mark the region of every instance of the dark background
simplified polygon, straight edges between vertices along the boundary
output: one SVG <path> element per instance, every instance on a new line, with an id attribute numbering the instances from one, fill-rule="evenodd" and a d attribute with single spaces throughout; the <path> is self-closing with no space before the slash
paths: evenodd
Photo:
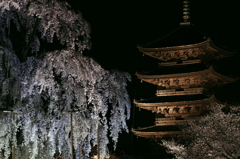
<path id="1" fill-rule="evenodd" d="M 88 1 L 72 0 L 68 2 L 76 9 L 79 9 L 82 13 L 84 18 L 90 23 L 92 31 L 91 38 L 92 36 L 92 50 L 86 54 L 93 57 L 104 67 L 108 69 L 121 69 L 119 70 L 134 72 L 134 64 L 137 50 L 136 46 L 139 44 L 144 44 L 155 40 L 177 28 L 182 20 L 182 0 L 172 0 L 148 2 L 136 2 L 122 1 L 118 2 L 112 1 L 96 1 L 98 2 Z M 211 36 L 214 41 L 231 48 L 237 48 L 240 40 L 239 39 L 239 6 L 236 0 L 225 1 L 211 0 L 194 1 L 190 1 L 191 9 L 191 21 L 198 30 L 209 36 Z"/>
<path id="2" fill-rule="evenodd" d="M 182 22 L 182 0 L 172 0 L 156 1 L 152 2 L 148 1 L 143 2 L 121 1 L 93 1 L 67 0 L 75 10 L 80 10 L 84 18 L 90 23 L 91 29 L 92 49 L 84 51 L 84 55 L 94 58 L 100 65 L 106 69 L 116 69 L 128 72 L 132 75 L 133 82 L 128 85 L 129 94 L 132 101 L 135 97 L 137 84 L 139 81 L 135 78 L 134 74 L 140 64 L 138 61 L 141 54 L 137 49 L 136 46 L 153 41 L 169 33 L 178 27 L 180 22 Z M 237 72 L 240 68 L 239 63 L 239 47 L 240 41 L 239 37 L 240 33 L 239 12 L 240 9 L 237 0 L 222 1 L 216 0 L 194 0 L 190 1 L 191 23 L 193 23 L 196 28 L 204 34 L 211 37 L 214 41 L 228 48 L 238 50 L 237 54 L 233 57 L 233 61 L 223 62 L 221 68 Z M 156 144 L 144 139 L 137 139 L 130 132 L 128 136 L 125 132 L 120 136 L 117 151 L 121 156 L 125 153 L 132 154 L 130 153 L 140 154 L 143 156 L 151 153 L 155 153 L 159 150 L 160 153 L 165 152 Z M 151 112 L 142 111 L 135 114 L 134 112 L 138 112 L 133 107 L 131 120 L 128 122 L 129 128 L 138 126 L 138 123 L 144 123 L 146 116 Z M 240 97 L 239 88 L 235 94 Z M 229 87 L 229 91 L 232 91 L 232 87 Z M 135 115 L 135 121 L 133 121 L 134 115 Z"/>

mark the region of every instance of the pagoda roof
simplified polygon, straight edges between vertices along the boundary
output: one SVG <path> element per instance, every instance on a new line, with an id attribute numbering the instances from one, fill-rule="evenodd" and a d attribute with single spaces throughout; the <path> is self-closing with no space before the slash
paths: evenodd
<path id="1" fill-rule="evenodd" d="M 171 101 L 170 102 L 171 98 L 167 98 L 170 101 L 164 101 L 163 103 L 163 100 L 158 97 L 152 98 L 154 99 L 134 100 L 134 102 L 135 106 L 140 108 L 143 109 L 158 113 L 165 114 L 166 117 L 175 116 L 180 116 L 184 118 L 186 117 L 199 115 L 205 112 L 203 111 L 206 110 L 206 106 L 209 106 L 210 103 L 213 102 L 221 104 L 225 104 L 220 101 L 213 95 L 211 97 L 196 95 L 189 95 L 189 97 L 179 96 L 175 98 L 172 98 L 175 101 Z M 179 98 L 183 97 L 183 99 Z M 164 98 L 166 97 L 161 97 Z"/>
<path id="2" fill-rule="evenodd" d="M 145 49 L 147 50 L 148 48 L 151 49 L 165 49 L 169 48 L 172 49 L 176 47 L 183 47 L 194 46 L 203 44 L 207 42 L 211 42 L 214 43 L 215 47 L 225 50 L 225 51 L 234 52 L 233 50 L 227 49 L 227 48 L 212 41 L 210 38 L 203 34 L 197 29 L 192 25 L 182 25 L 178 27 L 178 28 L 162 37 L 161 38 L 147 44 L 143 45 L 139 45 L 138 48 Z"/>
<path id="3" fill-rule="evenodd" d="M 189 95 L 173 96 L 158 96 L 151 98 L 138 100 L 137 103 L 157 103 L 162 102 L 160 103 L 169 102 L 176 102 L 185 101 L 200 100 L 207 98 L 205 95 L 199 94 L 197 95 Z"/>
<path id="4" fill-rule="evenodd" d="M 211 101 L 215 100 L 215 98 L 213 94 L 211 97 L 204 96 L 206 95 L 198 94 L 200 95 L 191 95 L 173 96 L 158 96 L 153 98 L 147 99 L 135 100 L 134 103 L 137 107 L 140 107 L 144 109 L 144 107 L 148 107 L 165 106 L 171 106 L 186 105 L 197 104 L 208 103 Z"/>
<path id="5" fill-rule="evenodd" d="M 152 84 L 166 87 L 166 82 L 169 87 L 176 87 L 186 85 L 195 85 L 201 87 L 199 86 L 204 86 L 209 82 L 207 81 L 211 80 L 212 85 L 215 84 L 222 85 L 228 83 L 230 83 L 236 80 L 238 80 L 218 73 L 214 70 L 212 66 L 208 68 L 207 69 L 193 72 L 178 73 L 170 74 L 165 74 L 161 75 L 157 74 L 149 73 L 142 74 L 136 73 L 136 76 L 140 79 L 144 81 Z"/>
<path id="6" fill-rule="evenodd" d="M 184 45 L 180 45 L 164 47 L 147 47 L 139 46 L 136 48 L 140 49 L 138 50 L 144 53 L 147 51 L 151 52 L 162 51 L 178 50 L 189 49 L 199 48 L 203 48 L 215 51 L 220 51 L 226 54 L 225 57 L 228 53 L 228 56 L 233 54 L 237 52 L 234 50 L 226 49 L 228 48 L 221 46 L 223 45 L 218 44 L 215 42 L 209 37 L 205 39 L 204 40 L 204 41 L 197 43 L 192 43 Z"/>
<path id="7" fill-rule="evenodd" d="M 153 125 L 155 126 L 151 126 L 142 128 L 134 129 L 134 128 L 131 130 L 136 136 L 148 138 L 155 138 L 172 137 L 176 137 L 181 135 L 182 133 L 182 131 L 176 126 L 161 126 Z"/>
<path id="8" fill-rule="evenodd" d="M 199 43 L 206 41 L 206 36 L 199 32 L 196 28 L 191 25 L 186 25 L 184 26 L 180 26 L 176 29 L 170 33 L 159 39 L 150 43 L 140 46 L 143 48 L 160 48 L 165 47 L 180 46 Z"/>
<path id="9" fill-rule="evenodd" d="M 211 40 L 212 39 L 203 35 L 193 27 L 191 26 L 180 26 L 180 27 L 171 33 L 164 37 L 158 40 L 148 44 L 144 45 L 138 46 L 139 51 L 142 52 L 147 55 L 161 60 L 164 61 L 181 60 L 185 60 L 197 58 L 203 58 L 206 60 L 216 59 L 221 58 L 232 56 L 236 53 L 236 51 L 227 49 L 216 43 Z"/>

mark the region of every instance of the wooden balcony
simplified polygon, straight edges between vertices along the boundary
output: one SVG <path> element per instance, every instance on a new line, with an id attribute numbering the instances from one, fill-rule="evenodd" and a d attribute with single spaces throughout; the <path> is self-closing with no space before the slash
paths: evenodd
<path id="1" fill-rule="evenodd" d="M 203 87 L 199 87 L 201 88 L 190 88 L 178 89 L 180 90 L 176 89 L 161 90 L 157 90 L 156 95 L 157 96 L 169 96 L 184 95 L 192 95 L 199 94 L 203 94 Z"/>
<path id="2" fill-rule="evenodd" d="M 164 62 L 158 63 L 159 67 L 166 66 L 174 66 L 185 65 L 192 64 L 201 63 L 201 60 L 187 60 L 185 61 L 180 62 L 182 63 L 176 62 Z"/>
<path id="3" fill-rule="evenodd" d="M 200 117 L 188 117 L 184 119 L 178 119 L 175 117 L 170 117 L 168 118 L 155 118 L 155 124 L 158 126 L 173 125 L 182 125 L 187 124 L 188 121 L 195 120 L 199 118 Z"/>

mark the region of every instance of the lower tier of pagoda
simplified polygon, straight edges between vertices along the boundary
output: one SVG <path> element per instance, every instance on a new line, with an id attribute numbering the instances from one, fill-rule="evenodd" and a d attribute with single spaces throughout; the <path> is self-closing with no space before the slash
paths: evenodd
<path id="1" fill-rule="evenodd" d="M 152 99 L 138 100 L 140 101 L 135 100 L 134 103 L 137 107 L 148 110 L 150 110 L 155 113 L 155 125 L 153 126 L 135 129 L 131 129 L 135 136 L 155 139 L 159 139 L 171 137 L 177 137 L 181 136 L 181 131 L 179 128 L 180 125 L 187 125 L 189 121 L 197 120 L 203 115 L 210 111 L 208 106 L 213 102 L 219 103 L 223 103 L 216 99 L 214 95 L 209 97 L 202 95 L 192 95 L 190 96 L 175 96 L 165 97 L 167 96 L 160 97 L 150 98 Z"/>
<path id="2" fill-rule="evenodd" d="M 174 117 L 166 118 L 156 118 L 155 125 L 153 126 L 146 127 L 134 129 L 131 130 L 134 134 L 135 135 L 139 137 L 150 138 L 157 138 L 159 139 L 171 137 L 177 137 L 181 136 L 182 132 L 179 128 L 180 125 L 187 125 L 189 121 L 197 120 L 200 116 L 196 116 L 194 117 L 190 117 L 183 119 L 182 117 L 182 119 Z"/>
<path id="3" fill-rule="evenodd" d="M 195 116 L 196 115 L 200 115 L 200 113 L 204 111 L 205 107 L 209 105 L 212 102 L 218 102 L 218 101 L 213 94 L 211 97 L 209 97 L 202 95 L 193 95 L 189 96 L 180 96 L 160 97 L 155 97 L 150 99 L 134 100 L 134 102 L 135 106 L 144 109 L 152 111 L 154 113 L 160 113 L 165 115 L 166 116 L 174 116 L 179 115 L 183 116 L 187 115 L 187 116 L 191 115 Z"/>

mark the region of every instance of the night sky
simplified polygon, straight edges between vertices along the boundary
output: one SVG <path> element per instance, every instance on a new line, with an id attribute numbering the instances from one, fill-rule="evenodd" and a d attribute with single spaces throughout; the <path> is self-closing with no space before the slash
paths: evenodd
<path id="1" fill-rule="evenodd" d="M 90 23 L 91 28 L 92 46 L 91 50 L 84 51 L 84 55 L 92 57 L 101 65 L 106 69 L 116 69 L 129 72 L 133 77 L 138 65 L 137 58 L 140 53 L 135 46 L 148 43 L 154 41 L 167 34 L 179 27 L 179 23 L 182 22 L 182 0 L 169 0 L 149 2 L 116 1 L 89 1 L 69 0 L 70 5 L 75 9 L 80 11 L 85 19 Z M 193 23 L 196 28 L 204 34 L 211 37 L 216 42 L 231 49 L 236 49 L 238 50 L 236 58 L 239 58 L 240 31 L 239 5 L 237 0 L 222 1 L 216 0 L 190 0 L 191 23 Z M 131 137 L 129 136 L 120 137 L 120 148 L 124 147 L 123 145 L 129 148 Z M 130 97 L 134 99 L 134 84 L 130 83 L 129 88 Z M 235 64 L 230 69 L 240 69 L 239 64 Z M 225 67 L 229 63 L 223 63 L 223 67 Z M 128 123 L 131 129 L 131 122 Z"/>
<path id="2" fill-rule="evenodd" d="M 93 57 L 104 67 L 108 69 L 121 69 L 119 70 L 134 72 L 134 64 L 136 55 L 138 52 L 136 46 L 153 41 L 170 32 L 177 28 L 182 20 L 182 0 L 173 0 L 149 2 L 139 2 L 131 3 L 128 1 L 122 1 L 118 2 L 112 1 L 98 1 L 94 2 L 90 1 L 71 0 L 70 3 L 74 8 L 80 10 L 82 13 L 84 18 L 90 23 L 92 32 L 91 36 L 92 38 L 92 50 L 85 52 L 85 54 Z M 211 36 L 214 41 L 231 48 L 237 48 L 240 41 L 239 38 L 240 29 L 239 16 L 238 0 L 225 1 L 211 0 L 211 4 L 208 0 L 195 1 L 190 1 L 191 9 L 191 21 L 198 30 L 209 36 Z"/>

